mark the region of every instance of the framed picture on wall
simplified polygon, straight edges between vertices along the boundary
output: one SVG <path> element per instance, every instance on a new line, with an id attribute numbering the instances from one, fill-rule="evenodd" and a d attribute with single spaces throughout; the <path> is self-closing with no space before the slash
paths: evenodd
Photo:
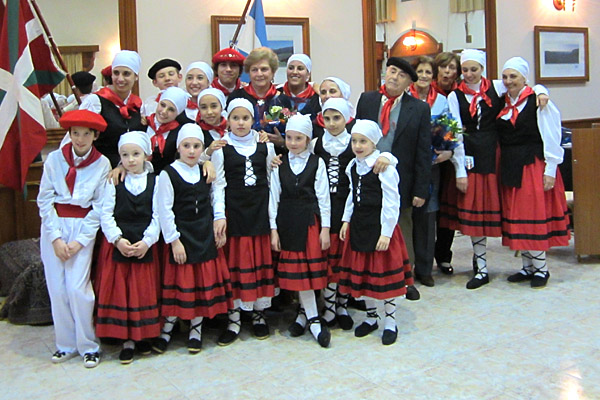
<path id="1" fill-rule="evenodd" d="M 589 57 L 588 28 L 568 27 L 534 26 L 534 33 L 536 83 L 546 84 L 551 83 L 558 83 L 581 82 L 589 81 Z"/>
<path id="2" fill-rule="evenodd" d="M 268 47 L 274 50 L 279 59 L 279 67 L 274 78 L 275 82 L 286 82 L 286 67 L 288 58 L 295 53 L 303 53 L 310 56 L 310 47 L 309 18 L 291 17 L 265 17 L 267 38 L 269 43 Z M 240 19 L 240 16 L 232 16 L 212 15 L 211 20 L 212 52 L 213 54 L 224 48 L 229 47 Z"/>

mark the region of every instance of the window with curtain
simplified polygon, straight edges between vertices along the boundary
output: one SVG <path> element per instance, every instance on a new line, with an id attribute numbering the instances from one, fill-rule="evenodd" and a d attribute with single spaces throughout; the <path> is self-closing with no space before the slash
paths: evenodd
<path id="1" fill-rule="evenodd" d="M 99 51 L 99 45 L 84 45 L 82 46 L 58 46 L 59 50 L 66 65 L 67 71 L 71 74 L 80 71 L 88 71 L 92 70 L 94 63 L 95 53 Z M 57 93 L 68 96 L 72 93 L 70 86 L 66 78 L 53 90 Z"/>
<path id="2" fill-rule="evenodd" d="M 451 13 L 459 13 L 470 12 L 478 10 L 485 10 L 485 0 L 450 0 L 450 9 Z"/>

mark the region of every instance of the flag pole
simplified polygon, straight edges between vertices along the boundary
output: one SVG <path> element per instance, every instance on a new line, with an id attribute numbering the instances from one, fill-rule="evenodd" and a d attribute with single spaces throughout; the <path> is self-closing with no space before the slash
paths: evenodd
<path id="1" fill-rule="evenodd" d="M 72 78 L 62 57 L 45 21 L 35 0 L 29 0 L 34 9 L 48 39 L 50 43 L 51 48 L 61 67 L 66 73 L 66 78 L 70 86 L 73 93 L 78 104 L 81 105 L 80 91 L 76 87 Z M 57 107 L 57 111 L 61 116 L 62 113 L 55 100 L 52 92 L 50 92 L 53 101 Z"/>
<path id="2" fill-rule="evenodd" d="M 241 17 L 236 28 L 234 35 L 230 43 L 230 47 L 233 48 L 235 45 L 237 41 L 238 36 L 241 29 L 241 27 L 245 22 L 245 18 L 252 0 L 247 0 L 247 2 L 244 9 Z"/>

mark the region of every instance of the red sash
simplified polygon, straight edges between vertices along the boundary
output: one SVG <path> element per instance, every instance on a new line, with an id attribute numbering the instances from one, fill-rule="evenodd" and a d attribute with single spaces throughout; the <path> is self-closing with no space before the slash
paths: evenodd
<path id="1" fill-rule="evenodd" d="M 84 218 L 92 209 L 92 207 L 84 208 L 76 205 L 68 204 L 55 203 L 54 205 L 58 216 L 62 218 Z"/>
<path id="2" fill-rule="evenodd" d="M 505 94 L 505 106 L 500 112 L 497 117 L 498 119 L 507 114 L 512 110 L 512 114 L 510 118 L 510 122 L 515 126 L 516 122 L 519 112 L 517 107 L 527 100 L 527 99 L 531 94 L 535 93 L 532 88 L 527 85 L 520 95 L 516 103 L 512 106 L 510 97 L 508 93 Z"/>
<path id="3" fill-rule="evenodd" d="M 192 100 L 188 98 L 186 106 L 186 108 L 191 109 L 197 110 L 198 108 L 198 104 Z"/>
<path id="4" fill-rule="evenodd" d="M 474 118 L 477 113 L 477 106 L 479 102 L 479 98 L 485 101 L 485 102 L 490 108 L 492 105 L 491 100 L 486 93 L 491 85 L 489 80 L 483 77 L 482 76 L 479 93 L 471 89 L 470 89 L 463 80 L 457 88 L 466 94 L 473 95 L 469 108 L 469 111 L 472 118 Z"/>
<path id="5" fill-rule="evenodd" d="M 126 105 L 121 98 L 111 89 L 107 87 L 104 87 L 96 92 L 97 95 L 102 97 L 116 105 L 119 109 L 120 113 L 123 118 L 131 119 L 130 112 L 139 112 L 142 105 L 142 100 L 137 96 L 133 94 L 129 94 L 129 99 Z"/>

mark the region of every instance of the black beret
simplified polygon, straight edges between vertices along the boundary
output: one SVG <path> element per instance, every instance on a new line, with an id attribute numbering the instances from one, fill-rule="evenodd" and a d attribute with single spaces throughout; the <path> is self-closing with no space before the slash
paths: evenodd
<path id="1" fill-rule="evenodd" d="M 415 82 L 419 79 L 414 69 L 409 63 L 409 62 L 402 58 L 398 57 L 392 57 L 387 60 L 386 66 L 390 66 L 392 65 L 400 69 L 406 73 L 409 74 L 413 82 Z"/>
<path id="2" fill-rule="evenodd" d="M 75 85 L 75 86 L 80 87 L 88 86 L 90 85 L 95 81 L 96 77 L 92 74 L 88 72 L 84 71 L 78 71 L 71 76 Z"/>
<path id="3" fill-rule="evenodd" d="M 156 78 L 156 75 L 158 71 L 164 68 L 168 67 L 172 67 L 176 68 L 178 72 L 181 71 L 181 66 L 177 61 L 170 59 L 163 59 L 158 61 L 149 69 L 148 73 L 148 77 L 153 80 Z"/>

